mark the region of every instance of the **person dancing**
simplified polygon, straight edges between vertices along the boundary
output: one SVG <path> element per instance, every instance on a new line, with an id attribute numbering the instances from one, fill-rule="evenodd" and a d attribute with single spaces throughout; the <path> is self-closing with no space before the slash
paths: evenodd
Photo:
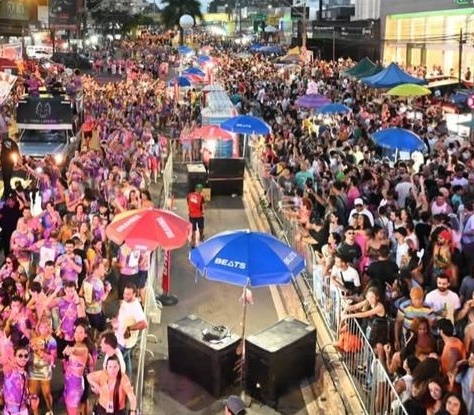
<path id="1" fill-rule="evenodd" d="M 76 326 L 74 333 L 74 345 L 68 346 L 64 349 L 63 353 L 67 358 L 65 365 L 64 382 L 64 397 L 66 409 L 68 415 L 78 415 L 81 413 L 80 409 L 85 388 L 84 378 L 84 374 L 89 358 L 89 349 L 86 343 L 87 337 L 87 327 L 85 323 L 81 321 Z"/>
<path id="2" fill-rule="evenodd" d="M 132 387 L 129 377 L 124 373 L 122 373 L 119 359 L 117 355 L 112 355 L 108 357 L 105 370 L 101 370 L 90 373 L 87 377 L 92 389 L 98 396 L 98 403 L 95 408 L 95 415 L 126 415 L 126 399 L 128 399 L 130 406 L 129 415 L 136 415 L 137 400 Z"/>
<path id="3" fill-rule="evenodd" d="M 40 388 L 48 410 L 45 415 L 52 415 L 53 401 L 53 397 L 51 391 L 51 385 L 52 371 L 57 355 L 57 343 L 52 334 L 52 323 L 50 317 L 45 316 L 39 322 L 36 330 L 31 342 L 31 347 L 33 354 L 32 363 L 28 369 L 29 381 L 29 389 L 32 394 L 39 395 Z M 39 414 L 38 408 L 33 411 L 35 415 Z"/>

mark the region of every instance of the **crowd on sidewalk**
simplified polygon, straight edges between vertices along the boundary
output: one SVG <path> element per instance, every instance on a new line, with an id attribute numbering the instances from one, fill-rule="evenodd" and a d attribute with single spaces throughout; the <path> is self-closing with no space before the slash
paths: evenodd
<path id="1" fill-rule="evenodd" d="M 311 259 L 323 286 L 351 301 L 338 320 L 358 319 L 379 360 L 393 380 L 409 414 L 474 414 L 473 388 L 474 374 L 474 146 L 469 140 L 450 136 L 438 97 L 424 97 L 413 102 L 423 115 L 415 117 L 408 104 L 380 94 L 343 75 L 349 61 L 328 62 L 317 60 L 288 68 L 261 54 L 239 56 L 240 50 L 214 44 L 212 53 L 218 60 L 217 75 L 241 112 L 263 118 L 273 127 L 270 135 L 252 140 L 251 147 L 261 166 L 260 173 L 274 209 L 297 228 L 294 246 Z M 39 190 L 30 193 L 19 180 L 0 211 L 1 240 L 6 260 L 1 269 L 0 310 L 3 316 L 1 359 L 4 366 L 4 405 L 11 414 L 26 413 L 30 405 L 37 414 L 35 395 L 42 394 L 46 410 L 52 411 L 50 384 L 52 366 L 59 360 L 64 372 L 64 399 L 69 414 L 85 413 L 80 409 L 90 394 L 85 379 L 99 395 L 99 405 L 107 412 L 121 413 L 127 397 L 133 410 L 135 402 L 130 386 L 131 352 L 146 321 L 140 304 L 147 275 L 148 254 L 114 246 L 106 239 L 105 228 L 115 214 L 134 208 L 154 205 L 146 187 L 157 180 L 170 145 L 163 135 L 165 130 L 174 140 L 201 120 L 193 93 L 178 104 L 167 94 L 164 79 L 177 56 L 167 38 L 155 37 L 123 42 L 119 60 L 98 52 L 94 70 L 116 72 L 124 77 L 119 82 L 100 85 L 92 76 L 80 76 L 74 92 L 83 91 L 86 125 L 83 143 L 63 175 L 52 159 L 23 161 L 21 166 Z M 375 146 L 369 135 L 386 127 L 403 127 L 420 135 L 428 150 L 398 161 Z M 326 117 L 296 105 L 297 97 L 313 91 L 350 107 L 352 112 Z M 104 302 L 116 293 L 123 301 L 110 331 L 105 328 Z M 104 371 L 96 372 L 97 340 L 108 357 Z M 184 157 L 199 158 L 185 140 L 179 145 Z M 32 213 L 32 198 L 41 197 L 41 214 Z M 391 396 L 378 396 L 377 412 Z M 118 281 L 108 278 L 112 269 L 118 271 Z M 119 385 L 110 400 L 109 384 Z M 375 388 L 377 380 L 373 373 L 367 378 Z M 23 84 L 11 97 L 19 97 Z M 271 188 L 279 188 L 277 200 Z"/>
<path id="2" fill-rule="evenodd" d="M 474 351 L 473 347 L 474 297 L 474 147 L 469 139 L 450 136 L 439 97 L 417 99 L 412 103 L 422 115 L 417 117 L 405 101 L 397 101 L 344 76 L 345 61 L 330 62 L 316 61 L 291 70 L 280 68 L 259 55 L 239 60 L 231 55 L 220 59 L 228 93 L 241 95 L 241 111 L 264 118 L 272 126 L 272 134 L 253 142 L 254 155 L 260 162 L 260 175 L 272 207 L 297 230 L 294 245 L 312 261 L 320 286 L 344 298 L 349 305 L 338 318 L 342 331 L 348 320 L 358 319 L 380 362 L 391 377 L 409 414 L 473 414 Z M 376 146 L 370 137 L 373 132 L 390 127 L 399 127 L 413 131 L 426 143 L 427 152 L 414 152 L 403 159 L 396 159 Z M 307 93 L 318 93 L 350 107 L 352 112 L 326 117 L 296 105 L 296 98 Z M 377 395 L 374 413 L 386 408 L 386 401 L 395 397 Z M 367 373 L 367 388 L 377 388 L 375 374 Z M 367 372 L 374 366 L 367 361 Z"/>
<path id="3" fill-rule="evenodd" d="M 24 93 L 35 93 L 51 79 L 65 87 L 74 85 L 66 91 L 73 100 L 80 94 L 84 104 L 84 123 L 81 145 L 67 165 L 61 168 L 51 156 L 40 160 L 19 156 L 11 190 L 6 185 L 0 210 L 1 246 L 6 259 L 0 270 L 0 311 L 2 318 L 0 361 L 2 365 L 2 401 L 5 414 L 52 413 L 59 403 L 53 402 L 52 379 L 55 366 L 60 366 L 62 375 L 62 397 L 68 414 L 88 414 L 92 409 L 88 403 L 93 394 L 97 395 L 94 412 L 98 414 L 125 414 L 127 406 L 133 414 L 138 404 L 131 383 L 133 374 L 132 355 L 141 331 L 147 327 L 147 319 L 143 309 L 149 262 L 149 252 L 131 250 L 126 244 L 118 246 L 108 240 L 105 229 L 117 214 L 130 210 L 154 205 L 148 188 L 158 182 L 168 151 L 168 140 L 162 135 L 172 121 L 173 101 L 166 93 L 165 83 L 151 66 L 143 65 L 150 53 L 161 53 L 164 58 L 171 53 L 165 38 L 155 38 L 151 48 L 149 40 L 125 41 L 118 47 L 126 61 L 122 78 L 114 83 L 99 84 L 93 76 L 68 71 L 46 74 L 32 65 L 17 84 L 4 108 L 3 119 L 8 124 L 14 116 L 15 101 Z M 113 315 L 104 315 L 105 308 L 112 310 Z M 4 142 L 9 129 L 2 130 Z"/>

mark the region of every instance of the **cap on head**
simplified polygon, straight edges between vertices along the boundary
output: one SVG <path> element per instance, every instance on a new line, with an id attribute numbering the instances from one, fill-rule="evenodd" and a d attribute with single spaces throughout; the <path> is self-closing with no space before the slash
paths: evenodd
<path id="1" fill-rule="evenodd" d="M 354 206 L 360 205 L 363 206 L 364 204 L 364 202 L 362 198 L 356 198 L 354 201 Z"/>
<path id="2" fill-rule="evenodd" d="M 228 397 L 228 398 L 225 405 L 230 412 L 235 415 L 239 415 L 245 413 L 245 404 L 241 398 L 235 395 L 232 395 Z"/>
<path id="3" fill-rule="evenodd" d="M 195 189 L 196 191 L 200 191 L 203 190 L 203 185 L 201 184 L 196 184 Z"/>

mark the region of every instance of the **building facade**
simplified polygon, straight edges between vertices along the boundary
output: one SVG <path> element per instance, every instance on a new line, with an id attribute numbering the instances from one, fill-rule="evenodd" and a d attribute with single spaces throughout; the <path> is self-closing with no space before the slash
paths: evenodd
<path id="1" fill-rule="evenodd" d="M 378 19 L 380 18 L 380 0 L 355 0 L 355 13 L 354 20 Z"/>
<path id="2" fill-rule="evenodd" d="M 474 68 L 474 5 L 472 0 L 418 0 L 410 2 L 404 1 L 381 0 L 380 14 L 382 39 L 382 54 L 384 63 L 396 62 L 411 67 L 426 66 L 428 74 L 439 72 L 437 68 L 441 68 L 443 74 L 451 74 L 456 76 L 460 73 L 464 73 L 468 67 Z"/>

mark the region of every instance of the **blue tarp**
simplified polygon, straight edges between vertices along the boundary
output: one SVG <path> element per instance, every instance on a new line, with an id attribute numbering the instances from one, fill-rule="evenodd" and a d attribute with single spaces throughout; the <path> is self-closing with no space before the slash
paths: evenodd
<path id="1" fill-rule="evenodd" d="M 426 80 L 414 77 L 405 72 L 395 63 L 391 63 L 387 68 L 380 72 L 372 76 L 363 78 L 361 80 L 362 83 L 366 84 L 371 87 L 376 88 L 390 88 L 394 87 L 398 85 L 409 83 L 423 85 L 428 83 Z"/>

